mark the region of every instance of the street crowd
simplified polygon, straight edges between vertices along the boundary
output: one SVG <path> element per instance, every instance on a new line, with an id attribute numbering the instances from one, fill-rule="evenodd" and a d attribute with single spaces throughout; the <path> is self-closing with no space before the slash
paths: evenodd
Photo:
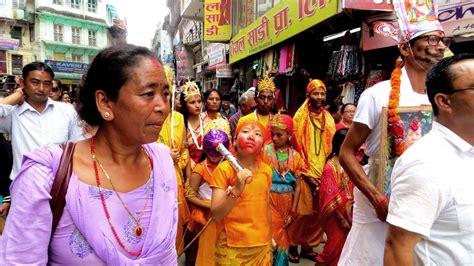
<path id="1" fill-rule="evenodd" d="M 172 70 L 161 63 L 149 49 L 132 45 L 120 45 L 104 49 L 96 56 L 82 80 L 77 106 L 59 100 L 60 89 L 52 70 L 46 63 L 34 62 L 25 66 L 17 88 L 8 96 L 0 99 L 0 130 L 11 138 L 12 169 L 7 169 L 8 145 L 3 148 L 1 193 L 3 197 L 0 213 L 6 220 L 0 243 L 0 265 L 77 265 L 177 265 L 179 256 L 185 255 L 186 265 L 288 265 L 306 257 L 319 265 L 468 265 L 474 263 L 474 197 L 470 189 L 474 186 L 474 54 L 461 54 L 444 57 L 451 41 L 436 20 L 422 27 L 418 25 L 399 39 L 400 58 L 390 79 L 379 83 L 364 91 L 357 105 L 345 104 L 331 114 L 326 103 L 327 87 L 321 79 L 309 78 L 305 91 L 306 99 L 292 118 L 277 106 L 276 87 L 271 77 L 265 75 L 255 87 L 250 88 L 241 95 L 237 107 L 215 87 L 202 93 L 198 84 L 190 80 L 176 81 Z M 382 134 L 383 107 L 387 107 L 388 136 L 393 138 L 391 153 L 397 157 L 387 191 L 376 187 Z M 422 137 L 414 124 L 406 134 L 400 126 L 399 106 L 419 107 L 424 105 L 431 106 L 435 119 L 430 132 Z M 319 254 L 314 251 L 323 241 L 325 246 Z"/>

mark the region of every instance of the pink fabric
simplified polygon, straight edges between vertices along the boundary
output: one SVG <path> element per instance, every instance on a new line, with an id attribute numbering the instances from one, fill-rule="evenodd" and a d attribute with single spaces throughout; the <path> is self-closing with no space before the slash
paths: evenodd
<path id="1" fill-rule="evenodd" d="M 120 247 L 112 234 L 104 213 L 97 188 L 81 182 L 73 172 L 66 197 L 66 207 L 51 242 L 50 240 L 52 216 L 49 201 L 51 197 L 49 193 L 59 161 L 62 152 L 58 146 L 54 146 L 37 150 L 32 153 L 25 155 L 22 167 L 19 174 L 11 186 L 12 200 L 11 210 L 7 220 L 0 244 L 0 260 L 6 264 L 75 265 L 79 264 L 94 265 L 135 265 L 139 264 L 160 265 L 176 265 L 177 261 L 175 242 L 177 226 L 177 187 L 175 174 L 168 148 L 161 144 L 147 144 L 146 148 L 154 160 L 153 183 L 152 192 L 153 198 L 142 219 L 143 235 L 140 239 L 131 234 L 134 224 L 113 191 L 104 190 L 107 205 L 111 214 L 113 223 L 121 239 L 130 250 L 143 250 L 139 257 L 131 257 Z M 130 192 L 121 194 L 129 209 L 134 213 L 139 213 L 143 207 L 144 197 L 150 197 L 149 185 L 146 184 Z"/>

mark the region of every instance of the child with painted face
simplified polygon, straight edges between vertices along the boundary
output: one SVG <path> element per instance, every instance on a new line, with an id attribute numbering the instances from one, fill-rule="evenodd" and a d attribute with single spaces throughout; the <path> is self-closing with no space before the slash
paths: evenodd
<path id="1" fill-rule="evenodd" d="M 206 128 L 206 132 L 203 139 L 203 150 L 207 157 L 195 166 L 186 185 L 186 198 L 191 204 L 192 211 L 191 215 L 193 232 L 199 237 L 196 265 L 214 265 L 215 246 L 217 239 L 217 223 L 211 219 L 210 209 L 211 205 L 212 190 L 209 185 L 213 178 L 213 171 L 222 159 L 222 155 L 215 150 L 214 143 L 222 143 L 228 150 L 230 139 L 230 132 L 225 132 L 221 126 L 217 125 L 219 120 L 213 120 Z"/>
<path id="2" fill-rule="evenodd" d="M 237 161 L 245 169 L 238 171 L 227 161 L 220 163 L 214 171 L 211 183 L 212 192 L 211 211 L 213 219 L 218 221 L 222 220 L 223 228 L 218 234 L 218 240 L 216 245 L 215 262 L 220 265 L 270 265 L 272 257 L 271 250 L 271 217 L 269 201 L 269 191 L 271 184 L 271 178 L 272 170 L 268 165 L 257 158 L 262 151 L 265 137 L 265 127 L 259 122 L 253 118 L 241 118 L 237 124 L 234 141 Z"/>
<path id="3" fill-rule="evenodd" d="M 264 161 L 272 167 L 272 185 L 270 191 L 270 202 L 272 218 L 272 237 L 277 246 L 273 255 L 273 265 L 288 265 L 289 261 L 288 254 L 288 249 L 290 245 L 290 236 L 288 231 L 289 227 L 297 215 L 297 206 L 300 194 L 300 176 L 301 172 L 305 167 L 305 162 L 297 151 L 292 147 L 290 142 L 293 131 L 293 122 L 290 116 L 282 114 L 276 114 L 270 124 L 272 139 L 272 143 L 265 146 L 264 153 Z"/>

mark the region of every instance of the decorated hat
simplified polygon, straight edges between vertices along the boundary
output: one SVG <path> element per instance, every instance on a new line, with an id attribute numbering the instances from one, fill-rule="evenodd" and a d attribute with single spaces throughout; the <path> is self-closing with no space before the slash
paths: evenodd
<path id="1" fill-rule="evenodd" d="M 435 31 L 444 31 L 438 19 L 438 11 L 437 0 L 426 0 L 422 1 L 416 0 L 394 0 L 394 9 L 397 15 L 398 23 L 386 22 L 380 22 L 374 23 L 374 31 L 379 34 L 395 39 L 399 44 L 407 42 L 428 32 Z"/>
<path id="2" fill-rule="evenodd" d="M 213 157 L 217 157 L 221 154 L 215 150 L 215 143 L 222 143 L 228 150 L 230 143 L 231 136 L 230 133 L 230 129 L 227 121 L 223 118 L 219 118 L 210 121 L 206 126 L 204 131 L 203 144 L 203 149 L 205 153 Z"/>
<path id="3" fill-rule="evenodd" d="M 194 82 L 188 81 L 182 87 L 182 92 L 184 95 L 184 100 L 187 102 L 192 96 L 201 95 L 198 85 Z"/>
<path id="4" fill-rule="evenodd" d="M 271 79 L 267 76 L 266 75 L 263 79 L 258 82 L 258 84 L 257 91 L 260 92 L 264 90 L 269 90 L 273 92 L 274 92 L 276 87 L 272 79 Z"/>
<path id="5" fill-rule="evenodd" d="M 272 128 L 275 127 L 285 131 L 291 134 L 293 131 L 293 122 L 291 117 L 285 114 L 281 114 L 279 113 L 275 115 L 274 115 L 273 119 L 270 121 L 270 125 Z"/>

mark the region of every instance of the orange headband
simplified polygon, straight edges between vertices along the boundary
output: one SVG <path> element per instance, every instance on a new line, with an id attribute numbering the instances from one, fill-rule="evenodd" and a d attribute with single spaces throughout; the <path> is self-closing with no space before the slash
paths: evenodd
<path id="1" fill-rule="evenodd" d="M 309 94 L 315 89 L 319 87 L 322 87 L 326 92 L 326 87 L 324 83 L 321 80 L 317 79 L 312 79 L 307 86 L 306 91 L 307 94 Z"/>
<path id="2" fill-rule="evenodd" d="M 248 117 L 248 118 L 243 117 L 238 121 L 237 128 L 236 126 L 234 137 L 238 136 L 239 132 L 241 131 L 243 127 L 250 125 L 254 125 L 258 127 L 261 131 L 263 135 L 263 139 L 265 139 L 266 130 L 262 123 L 252 117 Z"/>

